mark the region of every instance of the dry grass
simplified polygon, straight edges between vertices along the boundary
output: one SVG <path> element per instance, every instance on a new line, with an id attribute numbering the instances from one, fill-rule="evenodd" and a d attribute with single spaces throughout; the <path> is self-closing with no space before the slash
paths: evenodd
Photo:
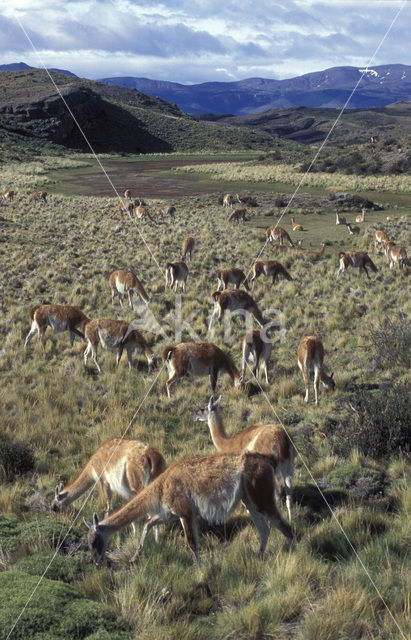
<path id="1" fill-rule="evenodd" d="M 82 361 L 83 344 L 76 341 L 71 353 L 67 336 L 47 332 L 44 351 L 35 340 L 24 350 L 29 307 L 45 301 L 78 305 L 90 317 L 110 317 L 141 321 L 141 311 L 112 305 L 105 271 L 132 266 L 152 296 L 151 323 L 140 327 L 158 355 L 166 343 L 195 338 L 205 340 L 218 267 L 231 266 L 248 269 L 264 242 L 264 230 L 252 211 L 248 224 L 228 227 L 226 211 L 218 204 L 218 194 L 176 201 L 176 222 L 140 228 L 161 268 L 160 272 L 130 220 L 110 217 L 117 200 L 109 198 L 51 196 L 48 205 L 26 205 L 25 193 L 47 184 L 37 167 L 19 167 L 19 197 L 13 204 L 1 206 L 0 252 L 5 261 L 0 276 L 1 306 L 0 351 L 2 435 L 29 443 L 37 463 L 35 473 L 0 487 L 0 513 L 29 521 L 28 499 L 41 490 L 50 500 L 57 481 L 71 479 L 105 438 L 124 433 L 137 408 L 141 406 L 126 435 L 149 441 L 163 452 L 168 464 L 182 457 L 213 452 L 207 426 L 193 422 L 193 410 L 206 402 L 210 394 L 208 379 L 179 380 L 171 402 L 165 395 L 166 372 L 148 374 L 145 358 L 137 352 L 131 372 L 124 358 L 116 370 L 114 353 L 100 350 L 101 375 L 90 362 L 86 369 Z M 136 637 L 249 638 L 394 638 L 398 631 L 359 567 L 349 554 L 330 560 L 341 548 L 337 529 L 318 498 L 309 494 L 310 479 L 299 459 L 296 470 L 295 528 L 298 546 L 290 553 L 277 531 L 271 533 L 265 561 L 256 557 L 257 533 L 243 510 L 225 528 L 201 533 L 201 570 L 194 570 L 179 526 L 162 530 L 160 544 L 150 538 L 140 563 L 130 568 L 125 550 L 129 533 L 124 531 L 110 544 L 116 558 L 111 569 L 97 572 L 90 566 L 77 586 L 86 595 L 114 607 L 117 615 L 131 622 Z M 285 338 L 275 343 L 269 367 L 270 385 L 262 384 L 270 402 L 291 432 L 308 423 L 312 428 L 310 449 L 298 436 L 297 443 L 319 481 L 345 461 L 329 454 L 326 433 L 331 425 L 343 431 L 351 385 L 378 384 L 383 377 L 406 381 L 408 372 L 400 367 L 382 372 L 370 367 L 370 327 L 377 327 L 383 313 L 394 319 L 409 312 L 408 271 L 388 270 L 382 255 L 372 252 L 372 226 L 364 225 L 362 237 L 352 239 L 336 226 L 332 210 L 304 218 L 313 247 L 326 240 L 331 243 L 322 262 L 304 261 L 294 256 L 279 258 L 295 280 L 272 285 L 261 277 L 252 292 L 261 309 L 279 309 L 285 320 Z M 406 460 L 385 461 L 396 511 L 386 511 L 387 502 L 368 511 L 346 500 L 340 516 L 360 552 L 370 559 L 372 575 L 382 591 L 387 588 L 398 623 L 405 625 L 406 587 L 401 585 L 405 562 L 394 538 L 406 540 Z M 333 395 L 321 389 L 319 407 L 314 407 L 312 384 L 308 406 L 303 402 L 304 386 L 296 361 L 296 348 L 301 338 L 312 330 L 322 336 L 326 350 L 325 368 L 336 373 L 337 389 Z M 223 394 L 222 410 L 228 433 L 257 422 L 278 421 L 262 394 L 249 397 L 230 387 L 226 376 L 220 378 L 217 391 Z M 164 286 L 164 262 L 180 257 L 181 241 L 185 235 L 194 235 L 197 244 L 189 268 L 186 293 L 179 298 Z M 341 247 L 369 250 L 380 271 L 369 280 L 351 271 L 336 281 L 337 254 Z M 239 367 L 243 324 L 237 319 L 226 328 L 218 326 L 213 341 L 230 352 Z M 409 247 L 411 224 L 406 216 L 387 230 Z M 98 490 L 94 492 L 83 513 L 103 510 Z M 21 553 L 37 553 L 50 547 L 39 538 Z M 78 502 L 59 520 L 63 530 L 77 514 Z M 5 571 L 13 566 L 13 559 L 3 553 L 0 564 Z M 14 185 L 11 172 L 0 174 L 5 188 Z M 176 335 L 175 317 L 179 315 L 188 321 Z M 381 564 L 377 566 L 371 561 L 371 545 Z M 350 464 L 362 465 L 354 450 Z M 47 521 L 51 516 L 46 512 L 36 516 Z M 150 211 L 161 202 L 148 201 Z M 264 257 L 273 257 L 269 246 Z"/>

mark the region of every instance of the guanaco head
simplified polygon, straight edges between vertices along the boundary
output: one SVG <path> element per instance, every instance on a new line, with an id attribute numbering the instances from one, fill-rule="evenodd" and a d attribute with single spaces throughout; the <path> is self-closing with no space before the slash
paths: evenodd
<path id="1" fill-rule="evenodd" d="M 198 421 L 207 422 L 209 417 L 211 413 L 217 411 L 222 397 L 221 395 L 217 400 L 214 400 L 214 396 L 211 396 L 208 404 L 201 408 L 197 409 L 194 413 L 194 421 Z"/>
<path id="2" fill-rule="evenodd" d="M 61 493 L 63 489 L 64 486 L 62 482 L 60 483 L 55 488 L 55 496 L 50 506 L 50 509 L 56 513 L 64 510 L 66 506 L 65 501 L 65 496 L 62 496 Z"/>
<path id="3" fill-rule="evenodd" d="M 328 375 L 323 372 L 321 382 L 322 380 L 323 385 L 329 390 L 334 391 L 335 389 L 334 373 L 328 376 Z"/>
<path id="4" fill-rule="evenodd" d="M 222 292 L 220 291 L 216 291 L 211 294 L 212 299 L 216 302 L 218 301 Z"/>
<path id="5" fill-rule="evenodd" d="M 158 358 L 154 355 L 156 354 L 152 354 L 150 357 L 149 361 L 148 366 L 149 373 L 158 366 Z"/>
<path id="6" fill-rule="evenodd" d="M 98 515 L 94 512 L 93 517 L 93 524 L 84 517 L 84 522 L 88 530 L 88 545 L 93 561 L 97 566 L 101 565 L 104 559 L 108 543 L 108 535 L 104 533 L 99 525 Z"/>

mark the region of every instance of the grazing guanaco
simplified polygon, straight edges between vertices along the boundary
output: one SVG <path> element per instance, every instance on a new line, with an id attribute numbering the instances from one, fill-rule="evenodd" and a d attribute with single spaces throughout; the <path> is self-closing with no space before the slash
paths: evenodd
<path id="1" fill-rule="evenodd" d="M 27 347 L 36 332 L 41 343 L 44 344 L 45 331 L 49 325 L 55 333 L 60 333 L 65 331 L 69 331 L 70 339 L 70 345 L 72 348 L 76 335 L 84 340 L 83 324 L 89 320 L 80 309 L 76 307 L 68 305 L 62 305 L 44 304 L 35 306 L 30 309 L 29 316 L 31 324 L 31 328 L 25 339 L 25 347 Z"/>
<path id="2" fill-rule="evenodd" d="M 241 269 L 237 268 L 226 268 L 218 271 L 217 276 L 218 282 L 217 291 L 219 291 L 227 289 L 229 284 L 233 284 L 236 289 L 239 289 L 241 284 L 243 284 L 246 290 L 249 290 L 248 282 L 245 273 Z"/>
<path id="3" fill-rule="evenodd" d="M 400 245 L 396 245 L 390 241 L 385 245 L 385 251 L 386 255 L 387 263 L 389 263 L 390 269 L 394 267 L 397 263 L 399 269 L 404 268 L 407 263 L 407 252 L 405 246 Z"/>
<path id="4" fill-rule="evenodd" d="M 286 503 L 289 521 L 291 521 L 292 487 L 293 481 L 295 448 L 293 443 L 282 426 L 270 423 L 250 426 L 230 436 L 226 433 L 222 418 L 219 412 L 221 397 L 216 400 L 211 396 L 208 405 L 194 412 L 194 421 L 207 422 L 213 443 L 219 453 L 234 453 L 242 451 L 254 452 L 269 457 L 276 474 L 281 474 L 284 480 L 286 495 Z"/>
<path id="5" fill-rule="evenodd" d="M 347 225 L 349 232 L 350 235 L 358 235 L 360 232 L 360 227 L 356 226 L 352 226 L 351 223 L 347 223 Z"/>
<path id="6" fill-rule="evenodd" d="M 231 381 L 234 386 L 240 386 L 242 382 L 242 378 L 231 357 L 213 343 L 197 342 L 188 342 L 165 347 L 162 354 L 162 359 L 166 364 L 169 374 L 169 378 L 166 384 L 168 397 L 171 398 L 171 387 L 181 378 L 189 374 L 193 376 L 210 376 L 210 384 L 214 393 L 217 382 L 219 371 L 225 371 L 230 377 Z"/>
<path id="7" fill-rule="evenodd" d="M 253 275 L 250 281 L 251 286 L 257 278 L 262 274 L 268 277 L 272 277 L 272 283 L 275 283 L 278 275 L 281 275 L 287 279 L 287 280 L 292 281 L 293 279 L 284 267 L 278 262 L 274 260 L 258 260 L 253 263 L 252 268 Z"/>
<path id="8" fill-rule="evenodd" d="M 365 217 L 366 209 L 364 208 L 362 208 L 362 213 L 357 215 L 355 220 L 357 223 L 361 223 L 365 222 Z"/>
<path id="9" fill-rule="evenodd" d="M 85 325 L 84 332 L 88 344 L 84 352 L 84 364 L 87 365 L 88 358 L 90 354 L 99 372 L 101 372 L 101 368 L 97 360 L 97 351 L 99 342 L 104 349 L 117 350 L 116 364 L 118 365 L 124 348 L 126 350 L 129 367 L 132 368 L 132 355 L 137 346 L 143 350 L 147 359 L 149 373 L 156 364 L 156 357 L 145 339 L 140 332 L 133 328 L 131 323 L 121 320 L 99 318 L 88 321 Z"/>
<path id="10" fill-rule="evenodd" d="M 111 289 L 111 300 L 114 305 L 114 298 L 116 294 L 118 295 L 121 307 L 123 306 L 122 299 L 123 294 L 127 293 L 130 307 L 134 309 L 132 297 L 136 292 L 147 305 L 150 301 L 149 297 L 142 284 L 134 272 L 130 270 L 114 270 L 109 275 L 109 281 Z"/>
<path id="11" fill-rule="evenodd" d="M 247 220 L 246 219 L 246 209 L 236 209 L 229 215 L 228 220 L 228 222 L 233 222 L 237 224 L 238 224 L 241 219 L 244 224 Z"/>
<path id="12" fill-rule="evenodd" d="M 304 231 L 303 226 L 295 221 L 293 217 L 292 216 L 291 220 L 293 231 L 297 232 L 301 232 Z"/>
<path id="13" fill-rule="evenodd" d="M 329 377 L 323 369 L 324 351 L 322 340 L 313 334 L 310 334 L 302 339 L 298 347 L 298 365 L 303 375 L 305 386 L 305 402 L 308 403 L 309 378 L 311 373 L 314 373 L 314 384 L 315 404 L 318 405 L 319 382 L 321 381 L 326 388 L 335 390 L 335 383 L 333 379 L 333 374 Z"/>
<path id="14" fill-rule="evenodd" d="M 165 280 L 166 286 L 174 287 L 175 291 L 177 291 L 177 286 L 180 282 L 180 287 L 184 292 L 186 288 L 186 281 L 188 274 L 188 267 L 182 259 L 181 261 L 171 262 L 166 263 L 165 270 Z"/>
<path id="15" fill-rule="evenodd" d="M 341 273 L 346 271 L 350 266 L 354 268 L 358 268 L 360 274 L 362 270 L 364 270 L 369 280 L 370 278 L 367 268 L 368 266 L 374 273 L 378 272 L 378 269 L 372 261 L 369 256 L 366 252 L 340 252 L 338 255 L 340 264 L 338 273 L 336 277 L 339 277 Z"/>
<path id="16" fill-rule="evenodd" d="M 212 298 L 216 304 L 216 307 L 211 317 L 209 328 L 210 331 L 213 327 L 216 319 L 220 322 L 227 310 L 233 312 L 240 311 L 250 313 L 255 317 L 258 323 L 262 326 L 270 321 L 268 318 L 264 318 L 255 301 L 247 292 L 240 289 L 231 290 L 217 291 L 212 294 Z"/>
<path id="17" fill-rule="evenodd" d="M 171 205 L 164 205 L 157 207 L 155 211 L 154 212 L 154 217 L 158 217 L 162 220 L 165 218 L 163 217 L 169 215 L 173 218 L 176 211 L 175 207 Z"/>
<path id="18" fill-rule="evenodd" d="M 377 250 L 380 245 L 384 248 L 384 247 L 390 240 L 390 239 L 384 230 L 376 230 L 374 233 L 374 240 L 375 248 L 376 252 Z"/>
<path id="19" fill-rule="evenodd" d="M 292 528 L 281 514 L 274 499 L 275 485 L 274 470 L 270 458 L 256 453 L 244 452 L 235 454 L 215 454 L 210 456 L 184 459 L 173 464 L 118 511 L 100 521 L 96 513 L 93 514 L 93 522 L 83 519 L 88 529 L 88 544 L 94 563 L 99 565 L 103 562 L 110 535 L 134 521 L 149 518 L 145 522 L 138 550 L 132 560 L 142 551 L 147 533 L 154 526 L 179 518 L 185 534 L 186 541 L 192 554 L 194 562 L 198 565 L 198 532 L 197 521 L 200 516 L 210 523 L 221 523 L 227 520 L 241 500 L 245 505 L 258 531 L 260 540 L 259 554 L 263 555 L 270 532 L 269 524 L 273 525 L 293 544 Z"/>
<path id="20" fill-rule="evenodd" d="M 71 483 L 64 487 L 63 482 L 55 487 L 55 496 L 51 504 L 51 509 L 56 512 L 60 512 L 64 510 L 95 484 L 99 483 L 103 499 L 105 516 L 109 515 L 111 511 L 111 499 L 114 492 L 118 494 L 126 501 L 131 499 L 153 480 L 165 470 L 166 466 L 165 461 L 161 453 L 156 448 L 136 439 L 131 439 L 112 437 L 107 440 L 94 452 L 85 466 Z"/>
<path id="21" fill-rule="evenodd" d="M 134 216 L 135 221 L 145 221 L 149 220 L 154 223 L 156 224 L 156 222 L 154 218 L 150 213 L 146 207 L 142 205 L 141 200 L 139 200 L 139 204 L 135 206 L 134 206 L 133 210 Z"/>
<path id="22" fill-rule="evenodd" d="M 270 226 L 266 228 L 266 235 L 267 241 L 271 242 L 275 240 L 279 239 L 280 245 L 283 245 L 283 240 L 287 240 L 292 248 L 294 245 L 289 235 L 286 230 L 281 227 L 276 227 Z"/>
<path id="23" fill-rule="evenodd" d="M 33 201 L 47 203 L 47 192 L 43 191 L 36 191 L 30 195 L 28 199 L 28 203 L 30 203 Z"/>
<path id="24" fill-rule="evenodd" d="M 127 213 L 132 216 L 133 210 L 133 203 L 131 202 L 126 202 L 122 201 L 116 205 L 114 214 L 117 214 L 118 212 L 123 213 Z"/>
<path id="25" fill-rule="evenodd" d="M 192 256 L 192 252 L 194 248 L 195 244 L 195 240 L 193 237 L 189 236 L 184 238 L 182 245 L 182 258 L 180 259 L 185 260 L 188 256 L 190 260 L 191 261 Z"/>
<path id="26" fill-rule="evenodd" d="M 2 200 L 7 201 L 13 201 L 14 197 L 14 191 L 10 189 L 7 189 L 3 191 L 1 195 Z"/>
<path id="27" fill-rule="evenodd" d="M 223 203 L 222 201 L 223 206 L 228 207 L 228 206 L 232 207 L 234 202 L 234 200 L 231 194 L 225 194 L 223 197 Z"/>
<path id="28" fill-rule="evenodd" d="M 260 367 L 262 365 L 265 375 L 266 382 L 268 385 L 268 363 L 272 350 L 272 343 L 267 337 L 265 333 L 262 329 L 249 329 L 245 334 L 242 340 L 242 378 L 245 379 L 246 369 L 247 364 L 251 359 L 254 363 L 253 370 L 253 375 L 257 378 L 259 377 Z"/>
<path id="29" fill-rule="evenodd" d="M 303 240 L 299 238 L 297 245 L 290 246 L 286 245 L 272 245 L 272 248 L 273 252 L 278 253 L 292 252 L 296 253 L 300 252 L 301 249 L 302 251 L 302 244 Z"/>
<path id="30" fill-rule="evenodd" d="M 347 224 L 346 219 L 345 217 L 340 215 L 336 212 L 336 225 L 345 225 Z"/>

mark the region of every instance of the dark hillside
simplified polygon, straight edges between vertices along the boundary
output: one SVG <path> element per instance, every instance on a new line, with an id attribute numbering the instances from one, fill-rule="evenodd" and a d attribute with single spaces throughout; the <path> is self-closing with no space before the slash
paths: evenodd
<path id="1" fill-rule="evenodd" d="M 218 128 L 217 134 L 215 124 L 198 121 L 180 111 L 174 104 L 142 94 L 136 90 L 107 85 L 84 79 L 74 79 L 64 74 L 53 72 L 53 77 L 71 111 L 95 150 L 101 152 L 147 153 L 207 149 L 235 149 L 268 148 L 272 138 L 268 133 L 234 128 L 230 125 Z M 2 72 L 0 92 L 0 137 L 3 149 L 8 147 L 8 141 L 19 141 L 25 147 L 36 141 L 42 144 L 53 143 L 71 149 L 88 150 L 87 144 L 79 131 L 59 94 L 54 88 L 47 73 L 41 70 L 30 69 L 18 72 Z"/>

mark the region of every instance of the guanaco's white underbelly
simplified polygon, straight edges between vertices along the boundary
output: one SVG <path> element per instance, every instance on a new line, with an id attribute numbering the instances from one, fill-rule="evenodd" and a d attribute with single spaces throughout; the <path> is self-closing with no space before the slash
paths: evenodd
<path id="1" fill-rule="evenodd" d="M 66 319 L 62 319 L 58 318 L 51 313 L 49 311 L 47 315 L 48 322 L 51 328 L 57 333 L 66 331 L 68 328 L 68 320 Z"/>
<path id="2" fill-rule="evenodd" d="M 122 294 L 126 293 L 127 291 L 124 283 L 120 282 L 118 278 L 116 278 L 116 287 L 118 292 Z"/>
<path id="3" fill-rule="evenodd" d="M 192 500 L 200 515 L 207 521 L 211 523 L 221 523 L 226 521 L 233 511 L 238 502 L 241 489 L 241 475 L 238 471 L 228 477 L 218 491 L 214 492 L 211 496 L 200 496 L 192 492 L 191 495 Z"/>

